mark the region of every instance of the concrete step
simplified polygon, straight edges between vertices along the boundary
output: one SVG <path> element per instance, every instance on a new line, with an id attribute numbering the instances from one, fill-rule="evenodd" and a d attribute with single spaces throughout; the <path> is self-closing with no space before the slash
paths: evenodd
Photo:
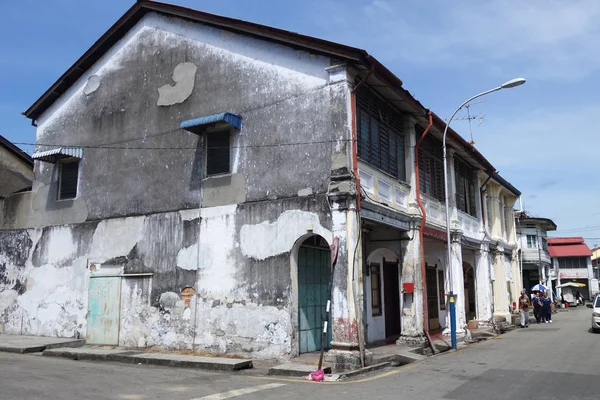
<path id="1" fill-rule="evenodd" d="M 235 371 L 245 369 L 252 368 L 252 360 L 246 359 L 241 359 L 184 355 L 169 353 L 146 353 L 141 351 L 113 348 L 82 347 L 78 348 L 48 349 L 43 352 L 43 356 L 49 356 L 62 357 L 77 360 L 110 361 L 167 366 L 183 368 L 192 368 L 216 371 Z"/>
<path id="2" fill-rule="evenodd" d="M 291 363 L 286 363 L 275 366 L 269 369 L 269 375 L 276 376 L 298 377 L 302 377 L 307 375 L 317 370 L 317 366 L 290 362 Z M 330 374 L 332 370 L 330 366 L 326 366 L 322 368 L 326 374 Z"/>

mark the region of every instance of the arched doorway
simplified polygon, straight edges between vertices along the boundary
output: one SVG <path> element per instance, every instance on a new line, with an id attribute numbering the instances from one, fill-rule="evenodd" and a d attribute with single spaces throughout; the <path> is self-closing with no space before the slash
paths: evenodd
<path id="1" fill-rule="evenodd" d="M 473 267 L 467 262 L 463 262 L 463 276 L 465 299 L 465 316 L 468 322 L 476 317 L 476 302 L 475 279 L 475 272 Z"/>
<path id="2" fill-rule="evenodd" d="M 297 273 L 298 285 L 298 318 L 299 340 L 299 353 L 306 353 L 320 350 L 322 338 L 323 322 L 325 318 L 329 284 L 331 276 L 331 262 L 330 249 L 325 239 L 319 236 L 311 236 L 302 243 L 298 251 Z M 327 339 L 324 348 L 329 348 L 332 340 L 331 321 L 328 325 Z"/>

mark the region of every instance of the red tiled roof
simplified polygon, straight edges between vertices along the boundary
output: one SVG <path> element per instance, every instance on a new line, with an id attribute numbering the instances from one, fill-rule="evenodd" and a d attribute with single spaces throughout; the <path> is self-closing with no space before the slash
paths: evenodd
<path id="1" fill-rule="evenodd" d="M 565 245 L 551 245 L 547 248 L 551 257 L 574 257 L 591 256 L 592 253 L 586 244 L 569 244 Z"/>
<path id="2" fill-rule="evenodd" d="M 553 238 L 548 238 L 548 244 L 551 245 L 556 245 L 575 244 L 580 244 L 584 243 L 584 241 L 583 237 L 557 237 Z"/>

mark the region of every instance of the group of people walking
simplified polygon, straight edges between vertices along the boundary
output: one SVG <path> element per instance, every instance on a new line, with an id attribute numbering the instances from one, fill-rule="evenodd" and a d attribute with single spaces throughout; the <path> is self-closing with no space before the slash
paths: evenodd
<path id="1" fill-rule="evenodd" d="M 523 290 L 519 299 L 519 307 L 521 318 L 521 326 L 525 328 L 529 327 L 530 308 L 533 307 L 534 315 L 537 323 L 552 323 L 552 300 L 548 297 L 547 292 L 541 292 L 533 293 L 531 300 L 529 297 L 524 290 Z"/>

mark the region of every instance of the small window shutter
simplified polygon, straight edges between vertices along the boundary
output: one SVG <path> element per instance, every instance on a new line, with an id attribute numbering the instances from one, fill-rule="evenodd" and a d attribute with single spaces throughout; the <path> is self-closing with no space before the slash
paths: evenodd
<path id="1" fill-rule="evenodd" d="M 74 162 L 61 163 L 60 168 L 60 184 L 59 199 L 72 199 L 77 197 L 77 188 L 78 178 L 79 160 Z"/>
<path id="2" fill-rule="evenodd" d="M 207 175 L 221 174 L 230 172 L 230 142 L 229 131 L 225 132 L 218 132 L 207 134 L 207 159 L 206 163 Z"/>

